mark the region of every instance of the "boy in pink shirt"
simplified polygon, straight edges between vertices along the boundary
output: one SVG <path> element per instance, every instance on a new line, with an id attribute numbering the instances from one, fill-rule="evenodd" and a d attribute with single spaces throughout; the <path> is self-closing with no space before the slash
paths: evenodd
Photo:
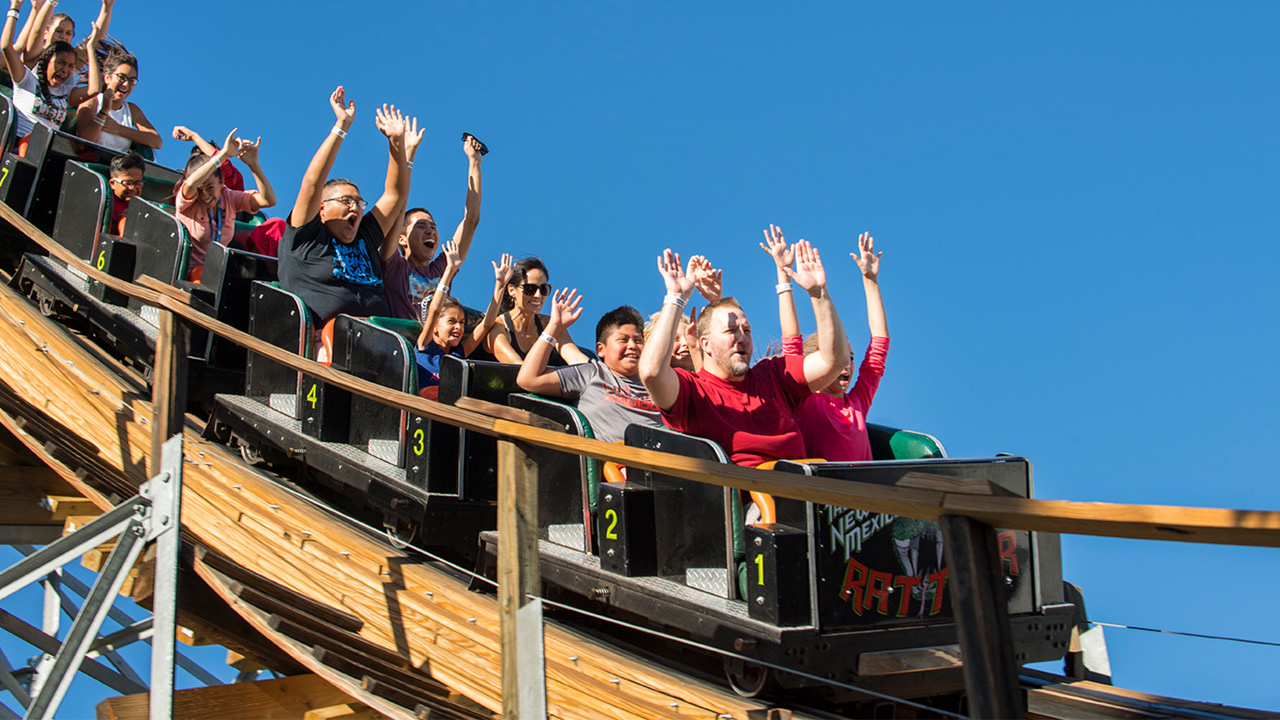
<path id="1" fill-rule="evenodd" d="M 859 254 L 851 254 L 862 272 L 871 339 L 856 381 L 850 389 L 854 356 L 850 351 L 848 364 L 830 384 L 805 399 L 796 410 L 795 419 L 804 440 L 807 456 L 834 462 L 868 461 L 873 459 L 866 426 L 866 416 L 884 372 L 889 340 L 886 317 L 878 284 L 878 272 L 881 253 L 875 253 L 873 238 L 866 232 L 859 237 Z M 783 335 L 783 353 L 787 356 L 807 355 L 818 351 L 817 335 L 801 342 L 798 320 L 786 270 L 792 263 L 793 249 L 787 247 L 780 229 L 772 225 L 765 233 L 766 243 L 760 244 L 774 259 L 778 269 L 779 309 Z"/>
<path id="2" fill-rule="evenodd" d="M 260 166 L 258 156 L 260 140 L 249 142 L 236 137 L 234 129 L 214 157 L 195 155 L 189 160 L 176 196 L 177 216 L 189 233 L 192 245 L 188 265 L 188 280 L 199 280 L 207 250 L 211 243 L 229 244 L 234 234 L 236 214 L 241 211 L 253 213 L 276 204 L 276 197 Z M 224 161 L 239 156 L 250 169 L 257 186 L 257 190 L 245 192 L 231 190 L 225 187 L 219 169 Z"/>

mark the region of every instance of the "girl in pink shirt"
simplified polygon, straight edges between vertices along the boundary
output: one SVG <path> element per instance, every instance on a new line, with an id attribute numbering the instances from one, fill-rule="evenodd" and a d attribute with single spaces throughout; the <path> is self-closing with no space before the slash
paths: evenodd
<path id="1" fill-rule="evenodd" d="M 191 250 L 188 262 L 188 280 L 198 280 L 201 274 L 207 249 L 211 243 L 229 244 L 234 234 L 236 214 L 241 211 L 253 213 L 276 204 L 276 196 L 260 166 L 258 156 L 260 140 L 249 142 L 236 137 L 234 128 L 213 158 L 195 154 L 188 162 L 175 199 L 178 218 L 187 229 L 191 240 Z M 238 157 L 249 167 L 257 186 L 255 190 L 246 192 L 234 191 L 225 187 L 219 169 L 224 161 Z"/>
<path id="2" fill-rule="evenodd" d="M 866 427 L 866 416 L 883 375 L 889 342 L 887 321 L 878 284 L 878 272 L 881 253 L 875 253 L 873 238 L 866 232 L 859 237 L 859 254 L 850 253 L 862 272 L 871 339 L 857 378 L 850 388 L 854 357 L 851 351 L 849 365 L 829 386 L 818 389 L 797 408 L 795 418 L 804 439 L 807 457 L 836 462 L 869 461 L 873 459 Z M 765 233 L 766 243 L 760 244 L 774 259 L 778 269 L 778 291 L 784 355 L 809 354 L 817 350 L 816 335 L 802 342 L 789 280 L 783 268 L 789 267 L 793 259 L 793 249 L 787 245 L 780 229 L 772 225 Z"/>

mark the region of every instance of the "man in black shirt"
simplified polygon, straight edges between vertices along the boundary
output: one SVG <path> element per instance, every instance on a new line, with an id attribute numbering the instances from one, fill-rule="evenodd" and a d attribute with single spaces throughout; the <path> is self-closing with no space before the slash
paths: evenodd
<path id="1" fill-rule="evenodd" d="M 279 277 L 282 288 L 299 296 L 314 314 L 317 328 L 342 313 L 360 316 L 389 315 L 384 296 L 379 247 L 397 234 L 397 223 L 404 213 L 410 176 L 406 164 L 407 146 L 419 144 L 422 134 L 408 132 L 406 119 L 397 108 L 384 106 L 376 112 L 376 126 L 389 140 L 390 157 L 384 193 L 365 214 L 366 203 L 353 181 L 328 178 L 339 149 L 355 117 L 354 102 L 345 103 L 344 87 L 339 86 L 329 99 L 337 121 L 308 166 L 279 248 Z"/>

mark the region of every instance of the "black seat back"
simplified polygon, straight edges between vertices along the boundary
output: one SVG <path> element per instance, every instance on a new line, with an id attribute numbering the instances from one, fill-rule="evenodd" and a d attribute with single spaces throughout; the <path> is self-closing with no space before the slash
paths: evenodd
<path id="1" fill-rule="evenodd" d="M 313 324 L 310 312 L 300 298 L 279 288 L 273 283 L 254 281 L 251 290 L 249 331 L 251 335 L 274 346 L 305 357 L 311 357 Z M 246 395 L 294 419 L 302 417 L 302 405 L 300 373 L 255 353 L 249 353 L 246 375 Z"/>
<path id="2" fill-rule="evenodd" d="M 646 471 L 644 482 L 654 490 L 654 522 L 660 530 L 656 535 L 657 575 L 722 597 L 733 598 L 737 593 L 734 547 L 733 489 Z M 663 428 L 632 425 L 626 429 L 625 440 L 628 445 L 727 464 L 728 458 L 720 447 L 712 441 Z"/>
<path id="3" fill-rule="evenodd" d="M 93 263 L 99 235 L 106 230 L 110 217 L 112 197 L 107 178 L 78 161 L 67 161 L 60 190 L 59 208 L 53 227 L 52 238 L 79 258 Z"/>
<path id="4" fill-rule="evenodd" d="M 538 525 L 540 538 L 583 552 L 589 552 L 592 546 L 592 532 L 591 513 L 588 501 L 588 486 L 592 479 L 589 473 L 590 458 L 531 445 L 527 451 L 536 462 L 538 478 Z M 559 424 L 569 433 L 583 437 L 591 437 L 589 425 L 581 413 L 570 405 L 525 393 L 513 393 L 509 398 L 509 405 L 523 409 Z"/>
<path id="5" fill-rule="evenodd" d="M 497 442 L 494 438 L 439 423 L 431 423 L 432 449 L 453 445 L 457 447 L 457 494 L 464 499 L 497 500 Z M 519 390 L 516 380 L 520 365 L 481 361 L 469 361 L 446 355 L 441 361 L 439 402 L 453 405 L 461 397 L 465 396 L 505 405 L 510 394 Z M 449 457 L 448 452 L 442 452 L 442 457 Z"/>
<path id="6" fill-rule="evenodd" d="M 344 314 L 337 317 L 334 323 L 332 368 L 400 392 L 415 394 L 417 389 L 416 364 L 412 347 L 404 336 L 399 333 Z M 353 393 L 350 400 L 349 444 L 397 467 L 405 466 L 405 413 L 401 410 Z"/>

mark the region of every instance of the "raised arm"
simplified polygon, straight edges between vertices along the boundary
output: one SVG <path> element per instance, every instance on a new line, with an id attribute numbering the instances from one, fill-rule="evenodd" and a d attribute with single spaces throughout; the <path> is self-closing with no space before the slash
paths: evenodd
<path id="1" fill-rule="evenodd" d="M 397 218 L 403 218 L 403 207 L 407 205 L 412 180 L 413 162 L 424 135 L 425 129 L 419 130 L 417 126 L 417 118 L 404 117 L 404 124 L 405 128 L 404 137 L 406 159 L 404 172 L 405 176 L 405 190 L 404 194 L 405 202 Z M 391 235 L 385 235 L 378 249 L 382 262 L 386 264 L 399 250 L 399 243 L 394 240 L 395 236 L 394 230 Z"/>
<path id="2" fill-rule="evenodd" d="M 810 389 L 816 392 L 828 386 L 848 364 L 848 348 L 845 333 L 827 287 L 826 275 L 818 251 L 806 241 L 802 240 L 795 246 L 796 266 L 794 270 L 787 268 L 789 279 L 809 293 L 816 318 L 819 350 L 804 358 L 804 373 Z"/>
<path id="3" fill-rule="evenodd" d="M 669 410 L 677 400 L 679 389 L 679 379 L 670 362 L 675 336 L 683 309 L 694 288 L 694 282 L 684 271 L 678 254 L 667 248 L 658 260 L 658 268 L 664 282 L 666 293 L 659 316 L 642 351 L 639 366 L 639 375 L 654 402 L 663 410 Z"/>
<path id="4" fill-rule="evenodd" d="M 786 269 L 791 267 L 794 260 L 795 249 L 787 245 L 782 229 L 770 223 L 769 229 L 764 231 L 765 241 L 759 245 L 773 258 L 777 272 L 777 287 L 780 327 L 783 338 L 801 336 L 801 331 L 794 299 L 793 287 Z"/>
<path id="5" fill-rule="evenodd" d="M 327 180 L 343 139 L 354 120 L 356 110 L 353 102 L 346 103 L 344 88 L 339 85 L 331 95 L 330 104 L 336 116 L 336 123 L 320 146 L 307 168 L 294 206 L 288 220 L 290 226 L 301 227 L 319 213 L 323 186 Z"/>
<path id="6" fill-rule="evenodd" d="M 259 136 L 255 142 L 239 141 L 239 155 L 241 160 L 250 170 L 255 182 L 256 190 L 250 192 L 252 213 L 261 209 L 272 207 L 278 202 L 272 187 L 260 165 L 259 154 L 261 140 Z"/>
<path id="7" fill-rule="evenodd" d="M 723 271 L 713 267 L 711 263 L 705 256 L 697 255 L 690 258 L 687 274 L 692 277 L 696 288 L 708 303 L 716 302 L 722 298 L 723 292 Z"/>
<path id="8" fill-rule="evenodd" d="M 96 55 L 96 51 L 101 42 L 101 38 L 107 37 L 111 20 L 112 12 L 115 0 L 102 0 L 99 15 L 95 22 L 96 27 L 100 29 L 97 37 L 89 36 L 77 49 L 77 59 L 78 67 L 87 63 L 91 55 Z"/>
<path id="9" fill-rule="evenodd" d="M 408 195 L 409 177 L 406 166 L 405 137 L 405 117 L 396 107 L 384 104 L 376 113 L 375 123 L 380 131 L 389 139 L 389 155 L 388 168 L 383 193 L 370 211 L 382 231 L 383 241 L 380 247 L 392 244 L 390 240 L 396 236 L 396 225 L 402 221 Z"/>
<path id="10" fill-rule="evenodd" d="M 452 281 L 456 276 L 460 269 L 462 261 L 455 243 L 450 242 L 445 245 L 444 252 L 447 264 L 444 272 L 434 291 L 423 321 L 423 327 L 417 342 L 418 349 L 425 349 L 428 343 L 432 340 L 435 326 L 444 298 L 450 295 Z"/>
<path id="11" fill-rule="evenodd" d="M 29 56 L 29 40 L 33 32 L 38 34 L 37 19 L 43 7 L 44 0 L 33 0 L 33 11 L 29 13 L 26 21 L 14 42 L 15 48 L 19 50 L 21 56 L 25 62 L 30 58 L 32 59 L 36 56 Z"/>
<path id="12" fill-rule="evenodd" d="M 481 163 L 480 144 L 473 136 L 463 141 L 463 148 L 469 162 L 467 191 L 463 218 L 452 237 L 458 244 L 464 258 L 467 254 L 480 219 L 481 195 Z"/>
<path id="13" fill-rule="evenodd" d="M 0 46 L 4 53 L 7 67 L 13 83 L 15 86 L 24 79 L 27 69 L 18 50 L 14 45 L 14 37 L 18 16 L 23 4 L 23 0 L 11 0 L 4 27 L 0 34 Z"/>
<path id="14" fill-rule="evenodd" d="M 503 294 L 513 272 L 513 257 L 505 252 L 501 257 L 500 262 L 492 262 L 495 278 L 495 287 L 481 322 L 473 329 L 472 333 L 466 336 L 463 341 L 464 354 L 468 355 L 484 341 L 498 318 L 500 305 Z"/>
<path id="15" fill-rule="evenodd" d="M 547 364 L 556 345 L 556 337 L 569 328 L 581 315 L 584 309 L 579 306 L 582 299 L 577 290 L 561 289 L 555 292 L 552 299 L 548 324 L 523 361 L 517 377 L 517 382 L 521 388 L 529 392 L 556 397 L 560 397 L 562 393 L 558 375 L 555 371 L 548 371 Z"/>
<path id="16" fill-rule="evenodd" d="M 37 4 L 33 1 L 33 7 L 22 43 L 15 45 L 21 54 L 25 67 L 33 66 L 44 47 L 44 41 L 57 3 L 48 1 Z"/>
<path id="17" fill-rule="evenodd" d="M 850 253 L 862 272 L 864 289 L 866 297 L 869 331 L 872 337 L 889 337 L 886 315 L 878 282 L 879 265 L 883 252 L 876 253 L 872 236 L 865 231 L 859 237 L 859 254 Z"/>
<path id="18" fill-rule="evenodd" d="M 200 150 L 205 155 L 211 157 L 217 154 L 218 149 L 216 148 L 196 132 L 185 126 L 178 125 L 173 128 L 172 135 L 174 139 L 193 142 Z"/>
<path id="19" fill-rule="evenodd" d="M 220 172 L 220 166 L 223 161 L 236 157 L 239 153 L 241 144 L 239 139 L 234 136 L 237 129 L 232 130 L 228 135 L 221 149 L 212 157 L 197 168 L 191 175 L 184 179 L 179 189 L 183 197 L 189 200 L 197 196 L 199 187 L 216 173 Z"/>
<path id="20" fill-rule="evenodd" d="M 68 96 L 68 105 L 77 107 L 88 100 L 94 98 L 101 92 L 103 85 L 103 77 L 99 61 L 96 53 L 90 53 L 88 57 L 88 79 L 86 88 L 75 87 Z M 105 32 L 96 21 L 92 26 L 91 32 L 87 41 L 92 45 L 98 42 Z M 72 82 L 74 78 L 74 73 L 72 77 L 68 82 Z"/>

